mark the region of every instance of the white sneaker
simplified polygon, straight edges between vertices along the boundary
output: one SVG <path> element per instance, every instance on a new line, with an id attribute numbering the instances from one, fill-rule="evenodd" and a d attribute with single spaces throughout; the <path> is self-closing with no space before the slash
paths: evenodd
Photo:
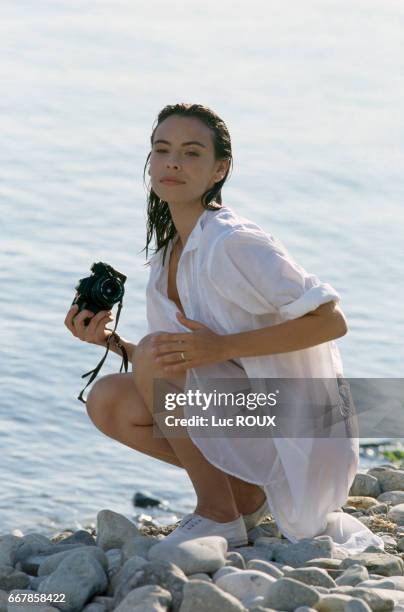
<path id="1" fill-rule="evenodd" d="M 248 514 L 243 514 L 242 517 L 244 521 L 245 525 L 247 531 L 259 525 L 266 517 L 270 513 L 270 509 L 266 498 L 264 502 L 255 512 Z"/>
<path id="2" fill-rule="evenodd" d="M 229 547 L 244 546 L 248 544 L 248 539 L 245 524 L 242 516 L 230 522 L 221 523 L 208 519 L 197 514 L 191 514 L 184 517 L 176 529 L 165 537 L 165 541 L 169 541 L 175 544 L 183 541 L 206 536 L 221 536 L 227 539 Z"/>

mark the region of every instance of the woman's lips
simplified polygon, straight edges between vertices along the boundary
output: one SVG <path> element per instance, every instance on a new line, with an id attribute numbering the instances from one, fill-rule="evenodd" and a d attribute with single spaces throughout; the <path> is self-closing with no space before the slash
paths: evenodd
<path id="1" fill-rule="evenodd" d="M 170 180 L 167 179 L 165 180 L 160 181 L 161 183 L 169 185 L 180 185 L 184 184 L 183 182 Z"/>

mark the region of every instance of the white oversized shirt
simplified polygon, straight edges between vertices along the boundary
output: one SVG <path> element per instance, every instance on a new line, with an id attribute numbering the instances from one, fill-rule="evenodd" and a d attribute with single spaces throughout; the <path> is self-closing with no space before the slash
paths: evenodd
<path id="1" fill-rule="evenodd" d="M 199 217 L 184 246 L 177 268 L 177 291 L 186 316 L 202 323 L 218 334 L 229 334 L 262 328 L 300 317 L 330 301 L 340 302 L 340 295 L 330 284 L 322 282 L 314 274 L 310 274 L 295 261 L 280 241 L 250 220 L 241 216 L 228 206 L 223 206 L 218 210 L 205 210 Z M 383 540 L 375 535 L 356 518 L 335 510 L 345 503 L 359 463 L 359 441 L 357 437 L 303 438 L 259 437 L 198 437 L 196 428 L 189 428 L 189 435 L 210 463 L 232 475 L 264 487 L 272 514 L 282 534 L 292 542 L 324 534 L 332 537 L 336 547 L 355 552 L 373 544 L 383 547 Z M 344 380 L 340 353 L 334 340 L 302 350 L 254 357 L 246 357 L 202 367 L 187 369 L 185 390 L 204 388 L 204 377 L 261 379 L 280 378 L 322 378 Z M 151 258 L 150 275 L 146 290 L 148 333 L 159 331 L 193 333 L 176 318 L 177 305 L 167 297 L 168 265 L 173 242 L 168 247 L 164 266 L 162 262 L 163 248 Z M 184 407 L 185 416 L 192 415 L 192 410 Z M 336 427 L 347 427 L 343 419 Z"/>

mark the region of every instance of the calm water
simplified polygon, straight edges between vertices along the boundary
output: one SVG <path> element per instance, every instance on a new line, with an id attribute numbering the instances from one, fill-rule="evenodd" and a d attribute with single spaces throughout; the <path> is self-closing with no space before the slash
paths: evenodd
<path id="1" fill-rule="evenodd" d="M 194 495 L 183 471 L 145 457 L 105 436 L 94 427 L 76 396 L 82 385 L 81 375 L 94 367 L 104 351 L 74 339 L 62 324 L 78 279 L 86 276 L 93 261 L 106 261 L 128 275 L 126 298 L 118 332 L 135 343 L 145 334 L 145 290 L 148 272 L 144 266 L 146 200 L 142 177 L 153 122 L 162 106 L 180 101 L 202 102 L 224 117 L 232 136 L 235 169 L 223 192 L 224 202 L 280 238 L 299 263 L 339 290 L 351 331 L 339 341 L 347 377 L 401 377 L 404 358 L 402 331 L 404 321 L 403 252 L 399 237 L 403 235 L 403 66 L 402 41 L 404 6 L 392 0 L 351 2 L 326 0 L 287 3 L 251 0 L 247 12 L 229 0 L 204 2 L 204 7 L 176 2 L 76 1 L 38 2 L 3 0 L 0 10 L 1 35 L 0 162 L 1 250 L 0 254 L 1 382 L 0 428 L 1 462 L 0 531 L 40 529 L 44 533 L 94 522 L 98 511 L 106 507 L 134 517 L 133 493 L 144 489 L 167 500 L 167 512 L 160 514 L 162 521 L 193 508 Z M 101 374 L 118 371 L 120 359 L 112 354 Z"/>

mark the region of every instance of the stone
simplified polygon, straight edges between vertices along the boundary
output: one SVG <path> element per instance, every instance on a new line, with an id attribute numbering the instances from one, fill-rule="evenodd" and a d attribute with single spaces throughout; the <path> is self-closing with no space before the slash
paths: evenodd
<path id="1" fill-rule="evenodd" d="M 247 564 L 247 569 L 249 569 L 261 571 L 275 578 L 280 578 L 284 576 L 284 572 L 273 562 L 269 562 L 253 559 L 255 560 L 250 560 Z"/>
<path id="2" fill-rule="evenodd" d="M 204 610 L 211 612 L 245 612 L 245 608 L 237 598 L 231 594 L 222 590 L 213 584 L 203 581 L 191 580 L 184 587 L 183 600 L 180 608 L 180 612 L 196 612 Z"/>
<path id="3" fill-rule="evenodd" d="M 387 514 L 387 519 L 397 524 L 397 525 L 404 526 L 404 503 L 403 503 L 395 505 L 391 508 Z"/>
<path id="4" fill-rule="evenodd" d="M 63 593 L 68 603 L 64 609 L 70 612 L 80 612 L 86 603 L 95 595 L 102 594 L 106 590 L 108 583 L 107 577 L 103 568 L 96 558 L 89 555 L 83 552 L 79 551 L 64 558 L 54 572 L 45 578 L 40 584 L 37 592 L 46 594 Z M 63 608 L 60 603 L 58 607 Z"/>
<path id="5" fill-rule="evenodd" d="M 360 496 L 351 496 L 347 499 L 349 506 L 355 507 L 359 510 L 366 510 L 373 506 L 377 505 L 377 501 L 374 497 Z"/>
<path id="6" fill-rule="evenodd" d="M 381 490 L 380 485 L 376 477 L 368 474 L 357 473 L 352 484 L 349 492 L 349 496 L 361 496 L 375 498 L 381 494 Z"/>
<path id="7" fill-rule="evenodd" d="M 340 593 L 334 593 L 322 595 L 319 601 L 315 607 L 318 612 L 344 612 L 348 604 L 352 601 L 352 597 L 348 595 Z"/>
<path id="8" fill-rule="evenodd" d="M 260 537 L 274 537 L 280 539 L 282 534 L 277 525 L 275 521 L 263 523 L 249 530 L 248 531 L 248 538 L 249 542 L 253 543 Z"/>
<path id="9" fill-rule="evenodd" d="M 320 600 L 320 596 L 314 588 L 296 580 L 291 578 L 280 578 L 272 584 L 269 591 L 265 597 L 265 606 L 271 607 L 277 610 L 281 610 L 287 612 L 293 612 L 297 607 L 304 606 L 315 607 Z"/>
<path id="10" fill-rule="evenodd" d="M 320 557 L 327 557 L 332 558 L 333 554 L 333 541 L 328 535 L 315 538 L 304 538 L 295 543 L 283 548 L 279 548 L 274 551 L 274 560 L 278 562 L 286 563 L 294 567 L 303 565 L 307 561 Z"/>
<path id="11" fill-rule="evenodd" d="M 384 576 L 399 575 L 403 575 L 403 569 L 404 565 L 402 559 L 389 554 L 373 552 L 364 552 L 360 553 L 354 554 L 342 561 L 340 568 L 345 569 L 355 564 L 359 564 L 365 566 L 369 572 L 374 572 Z"/>
<path id="12" fill-rule="evenodd" d="M 103 549 L 104 551 L 113 548 L 121 548 L 129 540 L 141 535 L 135 524 L 124 516 L 111 510 L 106 509 L 101 511 L 97 514 L 97 526 L 96 530 L 97 534 L 96 541 L 96 545 Z"/>
<path id="13" fill-rule="evenodd" d="M 212 577 L 215 582 L 220 578 L 223 576 L 230 574 L 236 573 L 242 571 L 240 568 L 238 568 L 230 566 L 224 566 L 212 574 Z"/>
<path id="14" fill-rule="evenodd" d="M 225 555 L 226 561 L 226 565 L 228 565 L 242 569 L 246 569 L 246 565 L 243 557 L 240 553 L 233 551 L 234 552 L 229 552 Z"/>
<path id="15" fill-rule="evenodd" d="M 370 607 L 365 601 L 358 598 L 353 598 L 345 605 L 344 610 L 344 612 L 371 612 L 371 608 Z"/>
<path id="16" fill-rule="evenodd" d="M 109 582 L 107 595 L 111 596 L 116 592 L 119 587 L 120 583 L 127 583 L 131 579 L 133 574 L 144 567 L 147 562 L 143 557 L 133 556 L 128 559 L 118 570 L 110 573 L 108 570 Z"/>
<path id="17" fill-rule="evenodd" d="M 404 595 L 403 592 L 386 589 L 378 589 L 372 588 L 372 589 L 353 587 L 349 592 L 349 596 L 359 598 L 366 602 L 371 609 L 376 612 L 388 612 L 392 610 L 395 604 L 395 600 L 399 601 L 404 599 L 396 594 Z"/>
<path id="18" fill-rule="evenodd" d="M 55 570 L 62 561 L 70 555 L 74 555 L 79 552 L 83 554 L 88 555 L 96 559 L 106 572 L 108 565 L 108 561 L 104 551 L 96 546 L 83 546 L 78 549 L 75 549 L 71 551 L 64 551 L 45 557 L 43 561 L 40 564 L 37 573 L 38 576 L 48 575 L 55 571 Z"/>
<path id="19" fill-rule="evenodd" d="M 215 584 L 220 588 L 227 592 L 232 594 L 239 599 L 242 603 L 246 603 L 258 596 L 266 597 L 271 587 L 277 580 L 271 576 L 256 570 L 240 570 L 240 571 L 229 573 L 215 580 Z"/>
<path id="20" fill-rule="evenodd" d="M 387 468 L 376 472 L 374 469 L 371 470 L 372 474 L 376 477 L 380 485 L 382 492 L 391 491 L 404 491 L 404 470 Z"/>
<path id="21" fill-rule="evenodd" d="M 317 587 L 318 586 L 328 588 L 335 588 L 336 584 L 334 580 L 330 577 L 326 570 L 322 568 L 310 567 L 305 568 L 300 568 L 294 569 L 284 574 L 284 578 L 292 578 L 301 582 L 308 585 Z"/>
<path id="22" fill-rule="evenodd" d="M 136 492 L 133 498 L 133 502 L 134 506 L 145 508 L 150 507 L 155 507 L 161 505 L 161 500 L 160 500 L 149 495 L 145 494 L 141 492 Z"/>
<path id="23" fill-rule="evenodd" d="M 212 579 L 208 574 L 204 573 L 196 573 L 188 576 L 188 579 L 191 580 L 201 580 L 209 582 L 212 582 Z"/>
<path id="24" fill-rule="evenodd" d="M 220 536 L 208 536 L 184 541 L 177 543 L 164 540 L 152 546 L 148 552 L 148 559 L 151 561 L 169 560 L 184 571 L 185 575 L 199 572 L 213 573 L 225 565 L 225 555 L 227 551 L 227 540 Z"/>
<path id="25" fill-rule="evenodd" d="M 26 558 L 30 556 L 35 555 L 42 552 L 52 550 L 52 543 L 50 539 L 40 534 L 35 533 L 31 533 L 21 537 L 20 541 L 15 557 L 15 564 L 22 562 Z"/>
<path id="26" fill-rule="evenodd" d="M 188 581 L 186 576 L 182 570 L 174 564 L 167 561 L 148 561 L 140 567 L 126 580 L 120 580 L 118 584 L 114 598 L 115 605 L 119 605 L 124 599 L 130 591 L 141 586 L 148 585 L 157 585 L 169 591 L 172 597 L 172 608 L 173 612 L 178 612 L 182 599 L 182 594 L 184 586 Z M 128 564 L 134 559 L 143 559 L 139 557 L 134 557 L 125 562 Z"/>
<path id="27" fill-rule="evenodd" d="M 387 491 L 380 494 L 377 498 L 378 502 L 383 503 L 387 503 L 392 506 L 398 505 L 399 504 L 404 503 L 404 491 L 398 491 L 392 490 L 394 491 Z"/>
<path id="28" fill-rule="evenodd" d="M 371 579 L 365 580 L 357 584 L 356 587 L 361 588 L 380 588 L 395 589 L 399 590 L 404 591 L 404 576 L 391 576 L 387 578 L 377 579 Z"/>
<path id="29" fill-rule="evenodd" d="M 239 547 L 237 550 L 244 560 L 246 564 L 251 560 L 256 560 L 271 561 L 273 556 L 271 549 L 265 547 L 259 548 L 256 546 L 250 546 L 248 547 Z"/>
<path id="30" fill-rule="evenodd" d="M 0 566 L 3 565 L 14 566 L 16 561 L 16 557 L 17 551 L 21 543 L 22 538 L 12 535 L 6 535 L 0 536 Z"/>
<path id="31" fill-rule="evenodd" d="M 342 560 L 333 558 L 315 558 L 305 562 L 304 565 L 309 567 L 312 566 L 326 569 L 327 570 L 339 570 L 341 567 Z"/>
<path id="32" fill-rule="evenodd" d="M 152 610 L 156 612 L 166 612 L 170 605 L 172 597 L 169 591 L 157 585 L 145 585 L 145 586 L 137 588 L 129 592 L 122 602 L 114 609 L 114 612 L 145 612 L 149 610 Z"/>
<path id="33" fill-rule="evenodd" d="M 149 536 L 142 535 L 135 537 L 122 545 L 121 552 L 122 558 L 122 563 L 125 563 L 130 557 L 135 556 L 140 556 L 147 559 L 147 554 L 150 548 L 162 540 L 156 536 Z"/>
<path id="34" fill-rule="evenodd" d="M 344 571 L 342 575 L 336 578 L 335 582 L 337 586 L 354 586 L 361 582 L 368 580 L 369 574 L 367 568 L 360 564 L 353 564 Z"/>
<path id="35" fill-rule="evenodd" d="M 0 601 L 0 612 L 30 612 L 32 609 L 32 612 L 57 612 L 58 608 L 52 606 L 48 603 L 32 603 L 26 600 L 30 596 L 33 600 L 36 593 L 29 589 L 16 589 L 7 593 L 7 603 L 5 608 L 1 607 L 1 598 Z M 20 601 L 15 601 L 15 599 L 20 599 Z"/>
<path id="36" fill-rule="evenodd" d="M 30 579 L 28 575 L 23 572 L 17 570 L 11 565 L 0 565 L 0 589 L 5 591 L 9 591 L 15 589 L 24 589 L 30 586 Z"/>

